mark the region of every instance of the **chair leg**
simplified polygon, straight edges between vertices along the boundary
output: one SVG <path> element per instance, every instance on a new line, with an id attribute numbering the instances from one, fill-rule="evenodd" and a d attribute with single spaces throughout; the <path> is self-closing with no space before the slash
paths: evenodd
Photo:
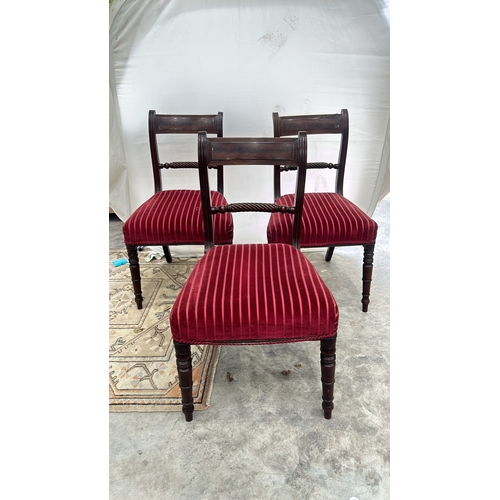
<path id="1" fill-rule="evenodd" d="M 165 256 L 167 262 L 170 263 L 172 262 L 172 258 L 169 247 L 166 245 L 164 245 L 163 248 Z"/>
<path id="2" fill-rule="evenodd" d="M 129 260 L 129 264 L 134 292 L 135 296 L 135 300 L 138 309 L 142 309 L 142 304 L 143 300 L 141 286 L 140 270 L 138 257 L 137 246 L 135 245 L 126 245 Z"/>
<path id="3" fill-rule="evenodd" d="M 182 406 L 182 410 L 185 416 L 186 421 L 192 421 L 194 408 L 192 390 L 193 385 L 192 376 L 192 366 L 191 349 L 189 344 L 185 344 L 174 341 L 174 346 L 176 354 L 176 360 L 179 379 L 179 385 L 181 390 Z"/>
<path id="4" fill-rule="evenodd" d="M 374 248 L 375 244 L 371 244 L 367 245 L 364 245 L 363 268 L 363 273 L 362 280 L 363 284 L 362 297 L 362 311 L 367 313 L 368 309 L 369 299 L 371 283 L 372 279 L 373 262 Z"/>
<path id="5" fill-rule="evenodd" d="M 327 251 L 325 257 L 325 261 L 329 262 L 331 260 L 335 247 L 333 246 L 329 247 L 328 246 Z"/>
<path id="6" fill-rule="evenodd" d="M 331 419 L 332 413 L 334 406 L 333 402 L 334 396 L 335 371 L 336 359 L 336 336 L 320 340 L 321 378 L 323 392 L 322 397 L 322 406 L 325 419 Z"/>

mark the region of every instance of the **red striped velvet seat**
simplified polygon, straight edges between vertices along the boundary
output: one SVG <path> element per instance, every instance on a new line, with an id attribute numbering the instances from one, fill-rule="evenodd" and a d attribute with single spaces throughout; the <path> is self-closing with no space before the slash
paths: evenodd
<path id="1" fill-rule="evenodd" d="M 176 341 L 189 344 L 251 344 L 284 343 L 328 338 L 338 329 L 338 309 L 332 294 L 307 258 L 298 250 L 289 244 L 239 244 L 227 246 L 214 247 L 201 259 L 187 280 L 171 311 L 170 320 L 172 337 Z"/>
<path id="2" fill-rule="evenodd" d="M 141 310 L 143 301 L 138 253 L 139 246 L 162 246 L 167 263 L 172 261 L 169 245 L 201 245 L 205 242 L 200 191 L 187 189 L 163 190 L 161 169 L 189 169 L 198 170 L 198 161 L 181 161 L 161 164 L 157 139 L 157 134 L 197 134 L 202 131 L 222 137 L 222 125 L 223 115 L 220 111 L 217 115 L 169 115 L 159 114 L 150 109 L 148 117 L 149 140 L 154 184 L 154 195 L 139 206 L 123 224 L 123 233 L 129 259 L 132 280 L 137 307 Z M 233 239 L 233 223 L 231 214 L 221 214 L 214 218 L 215 244 L 231 244 Z M 223 195 L 223 165 L 216 165 L 217 175 L 217 191 L 212 191 L 213 202 L 218 205 L 228 203 Z"/>
<path id="3" fill-rule="evenodd" d="M 336 340 L 339 312 L 334 298 L 314 267 L 300 251 L 300 229 L 306 173 L 307 146 L 305 133 L 300 133 L 297 138 L 207 138 L 206 134 L 199 132 L 199 168 L 205 235 L 205 254 L 197 264 L 184 285 L 171 310 L 170 325 L 176 356 L 183 409 L 187 422 L 193 419 L 192 366 L 190 345 L 210 344 L 219 345 L 232 344 L 241 345 L 319 341 L 323 396 L 322 406 L 325 418 L 332 418 Z M 220 163 L 226 165 L 273 165 L 278 161 L 298 168 L 296 195 L 291 206 L 281 206 L 274 203 L 237 203 L 215 207 L 209 193 L 208 166 Z M 268 244 L 260 243 L 235 244 L 228 246 L 215 246 L 213 223 L 218 215 L 247 211 L 293 214 L 291 238 L 287 243 Z"/>
<path id="4" fill-rule="evenodd" d="M 324 247 L 348 245 L 361 245 L 369 243 L 375 243 L 378 229 L 377 223 L 354 204 L 339 194 L 333 193 L 304 193 L 304 211 L 302 219 L 301 240 L 301 247 Z M 292 219 L 290 215 L 279 217 L 280 214 L 271 214 L 267 230 L 268 241 L 274 243 L 290 241 L 292 226 Z M 276 203 L 285 205 L 293 203 L 293 193 L 277 198 Z"/>
<path id="5" fill-rule="evenodd" d="M 170 190 L 157 193 L 135 210 L 123 226 L 124 241 L 128 245 L 163 245 L 166 241 L 171 245 L 183 245 L 187 244 L 198 245 L 204 245 L 204 232 L 200 190 Z M 215 244 L 231 244 L 233 240 L 233 223 L 231 214 L 219 214 L 214 220 Z M 211 194 L 214 205 L 223 205 L 227 204 L 225 197 L 216 191 L 212 191 Z"/>
<path id="6" fill-rule="evenodd" d="M 338 158 L 336 163 L 320 162 L 308 163 L 308 169 L 332 169 L 336 171 L 336 180 L 335 193 L 305 193 L 301 233 L 301 247 L 328 247 L 325 260 L 330 261 L 336 246 L 345 246 L 360 245 L 364 246 L 362 277 L 362 309 L 365 313 L 368 309 L 373 265 L 373 256 L 378 227 L 376 222 L 352 202 L 343 196 L 343 188 L 349 132 L 348 110 L 344 109 L 338 114 L 283 116 L 273 112 L 274 137 L 283 137 L 297 135 L 299 131 L 304 131 L 308 134 L 329 134 L 340 135 Z M 269 243 L 288 242 L 292 231 L 291 216 L 277 218 L 277 214 L 271 214 L 267 230 L 267 239 Z M 286 166 L 275 165 L 274 180 L 274 194 L 277 204 L 287 204 L 293 200 L 293 194 L 281 194 L 281 172 L 294 169 Z"/>

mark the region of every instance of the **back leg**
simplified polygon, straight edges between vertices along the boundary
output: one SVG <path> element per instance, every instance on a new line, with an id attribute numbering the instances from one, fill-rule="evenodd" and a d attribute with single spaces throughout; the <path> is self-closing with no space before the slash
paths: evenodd
<path id="1" fill-rule="evenodd" d="M 163 245 L 163 248 L 165 256 L 167 262 L 170 263 L 172 262 L 172 258 L 169 247 L 167 245 Z"/>
<path id="2" fill-rule="evenodd" d="M 335 247 L 333 246 L 329 247 L 328 246 L 327 251 L 325 257 L 325 261 L 329 262 L 331 260 Z"/>

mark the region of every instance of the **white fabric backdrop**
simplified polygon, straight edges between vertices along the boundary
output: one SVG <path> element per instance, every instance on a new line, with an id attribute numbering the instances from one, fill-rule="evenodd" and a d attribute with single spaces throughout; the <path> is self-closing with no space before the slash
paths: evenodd
<path id="1" fill-rule="evenodd" d="M 343 194 L 371 216 L 379 199 L 389 192 L 389 26 L 388 3 L 381 0 L 311 0 L 307 1 L 261 0 L 115 0 L 110 9 L 109 49 L 110 83 L 110 206 L 122 220 L 126 220 L 133 210 L 153 194 L 153 182 L 148 140 L 147 116 L 150 109 L 167 114 L 208 114 L 224 112 L 224 136 L 272 136 L 272 111 L 288 115 L 335 113 L 347 107 L 350 118 L 350 134 Z M 225 195 L 228 201 L 273 201 L 272 168 L 256 167 L 242 183 L 242 167 L 225 167 Z M 264 241 L 268 214 L 235 214 L 235 242 Z M 165 140 L 169 153 L 167 160 L 196 159 L 197 149 L 196 137 L 175 136 Z M 198 188 L 196 171 L 164 172 L 164 188 Z M 334 190 L 333 171 L 313 171 L 308 174 L 307 191 Z M 330 149 L 325 140 L 309 135 L 309 161 L 326 158 L 322 152 Z M 293 174 L 288 173 L 284 185 L 288 193 L 294 190 Z"/>

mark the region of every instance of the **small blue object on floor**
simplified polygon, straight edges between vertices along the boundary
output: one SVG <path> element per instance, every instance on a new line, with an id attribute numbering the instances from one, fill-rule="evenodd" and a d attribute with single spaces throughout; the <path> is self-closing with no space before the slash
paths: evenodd
<path id="1" fill-rule="evenodd" d="M 126 264 L 128 262 L 127 259 L 123 258 L 121 259 L 120 259 L 113 261 L 114 266 L 117 267 Z"/>

